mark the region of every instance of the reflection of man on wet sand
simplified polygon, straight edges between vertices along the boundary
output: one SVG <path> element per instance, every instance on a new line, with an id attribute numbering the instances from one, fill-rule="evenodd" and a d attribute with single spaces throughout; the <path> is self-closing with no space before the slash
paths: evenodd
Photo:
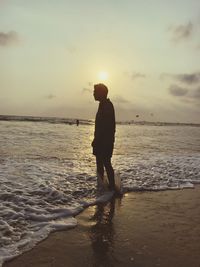
<path id="1" fill-rule="evenodd" d="M 114 233 L 114 229 L 112 220 L 114 215 L 115 207 L 115 203 L 116 199 L 114 197 L 110 202 L 98 205 L 96 208 L 96 211 L 92 219 L 97 223 L 91 227 L 89 235 L 90 235 L 94 256 L 95 264 L 92 266 L 115 266 L 111 264 L 111 259 L 109 259 L 110 250 L 113 248 L 114 244 L 113 245 Z"/>
<path id="2" fill-rule="evenodd" d="M 94 99 L 100 102 L 95 121 L 95 128 L 94 139 L 92 143 L 93 153 L 96 157 L 97 171 L 98 176 L 103 180 L 104 174 L 104 167 L 105 167 L 107 175 L 109 182 L 109 190 L 115 190 L 114 171 L 111 162 L 115 138 L 115 114 L 113 105 L 107 97 L 108 92 L 108 88 L 103 84 L 95 84 L 94 87 Z"/>

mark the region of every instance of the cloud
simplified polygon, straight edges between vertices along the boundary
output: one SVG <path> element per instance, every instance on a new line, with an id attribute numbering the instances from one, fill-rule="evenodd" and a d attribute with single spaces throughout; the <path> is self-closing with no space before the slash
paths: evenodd
<path id="1" fill-rule="evenodd" d="M 134 72 L 132 73 L 128 72 L 124 72 L 124 75 L 129 77 L 131 80 L 135 80 L 141 78 L 146 78 L 146 75 L 142 73 L 138 72 Z"/>
<path id="2" fill-rule="evenodd" d="M 199 87 L 194 89 L 192 93 L 192 97 L 196 99 L 200 100 L 200 85 Z"/>
<path id="3" fill-rule="evenodd" d="M 131 77 L 133 81 L 134 80 L 138 78 L 145 78 L 146 76 L 147 75 L 137 72 L 133 73 L 132 73 Z"/>
<path id="4" fill-rule="evenodd" d="M 162 79 L 166 78 L 170 78 L 174 79 L 179 82 L 189 85 L 198 85 L 196 84 L 200 83 L 200 72 L 195 72 L 197 73 L 183 74 L 170 74 L 164 73 L 160 75 L 161 80 Z"/>
<path id="5" fill-rule="evenodd" d="M 200 104 L 200 86 L 198 86 L 198 87 L 191 90 L 189 92 L 187 95 L 185 100 L 189 103 L 191 103 L 198 106 L 199 108 Z"/>
<path id="6" fill-rule="evenodd" d="M 83 88 L 82 91 L 82 93 L 89 93 L 87 92 L 92 93 L 92 89 L 88 88 Z"/>
<path id="7" fill-rule="evenodd" d="M 186 25 L 170 26 L 168 30 L 171 32 L 172 32 L 172 39 L 175 43 L 176 42 L 187 40 L 192 36 L 193 30 L 193 24 L 190 22 L 189 21 Z"/>
<path id="8" fill-rule="evenodd" d="M 69 43 L 66 47 L 67 51 L 71 54 L 75 54 L 77 51 L 77 47 L 75 45 L 71 45 Z"/>
<path id="9" fill-rule="evenodd" d="M 18 34 L 14 31 L 11 31 L 7 33 L 1 32 L 0 33 L 0 46 L 9 46 L 17 43 L 19 40 Z"/>
<path id="10" fill-rule="evenodd" d="M 188 89 L 187 88 L 183 88 L 177 85 L 174 84 L 170 86 L 169 89 L 170 94 L 174 96 L 183 96 L 187 94 L 188 93 Z"/>
<path id="11" fill-rule="evenodd" d="M 122 96 L 118 95 L 114 95 L 116 96 L 113 96 L 112 100 L 117 104 L 128 104 L 131 102 L 127 100 Z"/>
<path id="12" fill-rule="evenodd" d="M 186 88 L 173 84 L 175 85 L 171 85 L 168 90 L 171 95 L 176 97 L 180 99 L 183 102 L 188 104 L 195 105 L 199 106 L 200 104 L 200 86 L 199 86 L 195 88 Z"/>
<path id="13" fill-rule="evenodd" d="M 196 47 L 197 50 L 200 51 L 200 45 L 199 43 Z"/>
<path id="14" fill-rule="evenodd" d="M 50 100 L 54 98 L 56 98 L 56 96 L 52 94 L 50 94 L 45 97 Z"/>
<path id="15" fill-rule="evenodd" d="M 192 84 L 196 84 L 200 82 L 200 72 L 196 73 L 188 74 L 183 74 L 175 75 L 175 78 L 181 82 L 191 85 Z"/>
<path id="16" fill-rule="evenodd" d="M 82 94 L 88 93 L 92 94 L 93 90 L 93 83 L 90 81 L 86 83 L 88 84 L 84 86 L 87 86 L 83 88 L 81 92 L 82 92 Z"/>

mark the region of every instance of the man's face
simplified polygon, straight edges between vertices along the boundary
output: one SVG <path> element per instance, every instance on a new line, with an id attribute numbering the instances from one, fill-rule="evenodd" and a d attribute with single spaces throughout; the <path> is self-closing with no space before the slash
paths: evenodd
<path id="1" fill-rule="evenodd" d="M 95 101 L 99 101 L 100 100 L 99 96 L 100 97 L 97 90 L 94 89 L 93 94 Z"/>

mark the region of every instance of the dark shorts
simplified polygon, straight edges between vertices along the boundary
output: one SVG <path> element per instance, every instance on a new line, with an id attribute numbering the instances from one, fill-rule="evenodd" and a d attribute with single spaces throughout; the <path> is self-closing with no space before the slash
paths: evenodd
<path id="1" fill-rule="evenodd" d="M 112 143 L 110 144 L 105 144 L 97 145 L 93 146 L 93 153 L 96 157 L 97 156 L 105 158 L 111 158 L 113 153 L 114 144 Z"/>

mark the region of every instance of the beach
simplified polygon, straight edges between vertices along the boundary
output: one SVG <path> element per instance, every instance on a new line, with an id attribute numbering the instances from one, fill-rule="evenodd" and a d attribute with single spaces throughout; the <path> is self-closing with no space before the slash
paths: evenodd
<path id="1" fill-rule="evenodd" d="M 17 264 L 22 259 L 18 266 L 65 266 L 123 266 L 156 266 L 164 262 L 168 266 L 177 266 L 175 260 L 184 264 L 198 261 L 199 211 L 200 159 L 200 146 L 199 139 L 200 127 L 183 126 L 117 125 L 116 142 L 112 161 L 116 177 L 120 177 L 123 195 L 122 199 L 114 199 L 105 206 L 101 204 L 111 199 L 112 194 L 98 191 L 95 160 L 91 150 L 91 144 L 94 132 L 93 125 L 82 125 L 76 126 L 57 123 L 26 121 L 20 121 L 0 121 L 0 141 L 1 145 L 0 166 L 0 267 L 9 260 L 14 259 L 11 264 Z"/>
<path id="2" fill-rule="evenodd" d="M 105 204 L 100 204 L 88 208 L 77 216 L 78 225 L 74 229 L 52 233 L 48 238 L 29 251 L 11 261 L 4 264 L 3 267 L 45 267 L 54 266 L 58 267 L 95 266 L 126 266 L 149 267 L 157 266 L 164 267 L 200 267 L 200 186 L 197 186 L 193 189 L 171 190 L 156 192 L 135 192 L 127 193 L 121 198 L 115 198 Z"/>

